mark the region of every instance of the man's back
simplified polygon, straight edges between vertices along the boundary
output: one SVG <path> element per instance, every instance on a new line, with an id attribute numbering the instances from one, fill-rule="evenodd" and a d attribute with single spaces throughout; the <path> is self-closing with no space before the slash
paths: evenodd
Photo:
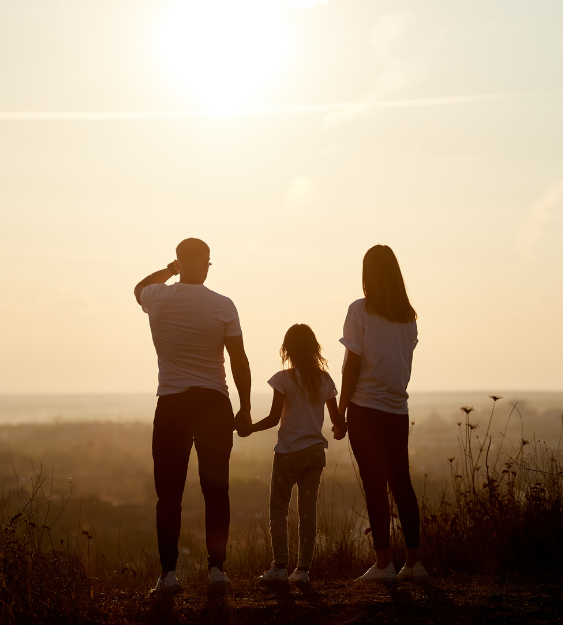
<path id="1" fill-rule="evenodd" d="M 153 284 L 145 287 L 141 293 L 141 302 L 144 312 L 148 312 L 153 341 L 158 355 L 159 377 L 158 396 L 183 392 L 191 386 L 216 389 L 228 396 L 224 364 L 224 337 L 238 336 L 242 333 L 236 308 L 230 299 L 210 290 L 202 284 L 189 284 L 178 282 L 171 285 Z"/>
<path id="2" fill-rule="evenodd" d="M 236 308 L 231 300 L 204 287 L 210 265 L 210 247 L 200 239 L 187 238 L 176 247 L 176 260 L 142 279 L 134 288 L 135 298 L 149 316 L 153 341 L 158 355 L 159 373 L 158 399 L 153 426 L 152 450 L 157 504 L 157 537 L 162 573 L 153 592 L 177 592 L 182 590 L 175 573 L 181 524 L 182 499 L 191 450 L 194 445 L 198 456 L 200 481 L 206 509 L 205 521 L 209 574 L 211 583 L 231 583 L 222 568 L 225 561 L 230 520 L 229 483 L 229 463 L 233 442 L 233 429 L 238 423 L 251 425 L 250 408 L 251 374 Z M 225 382 L 224 349 L 228 352 L 234 381 L 239 395 L 240 409 L 235 418 Z M 180 273 L 180 282 L 167 286 L 165 281 Z"/>

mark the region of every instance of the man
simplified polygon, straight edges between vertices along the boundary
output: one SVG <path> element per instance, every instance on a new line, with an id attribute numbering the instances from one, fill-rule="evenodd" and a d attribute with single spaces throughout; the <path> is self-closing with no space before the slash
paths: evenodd
<path id="1" fill-rule="evenodd" d="M 177 259 L 161 270 L 143 279 L 135 288 L 135 297 L 149 317 L 153 341 L 157 352 L 159 372 L 158 399 L 155 415 L 152 446 L 157 503 L 157 534 L 162 573 L 154 591 L 182 592 L 175 573 L 181 521 L 181 505 L 191 447 L 194 443 L 198 455 L 200 482 L 205 502 L 205 521 L 209 576 L 210 583 L 231 584 L 222 568 L 225 560 L 230 519 L 229 488 L 229 463 L 235 424 L 251 424 L 250 409 L 251 374 L 244 348 L 238 313 L 232 301 L 204 286 L 210 264 L 210 250 L 206 243 L 196 238 L 187 238 L 176 247 Z M 227 389 L 224 364 L 224 347 L 229 354 L 233 376 L 240 400 L 240 409 L 235 420 Z M 164 283 L 179 272 L 181 281 L 170 285 Z"/>

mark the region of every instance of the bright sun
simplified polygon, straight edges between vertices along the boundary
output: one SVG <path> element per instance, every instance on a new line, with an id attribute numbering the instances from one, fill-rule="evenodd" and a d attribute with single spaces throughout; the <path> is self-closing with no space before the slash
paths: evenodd
<path id="1" fill-rule="evenodd" d="M 282 3 L 278 0 L 175 0 L 167 9 L 160 24 L 158 35 L 158 51 L 164 69 L 178 86 L 198 98 L 205 106 L 220 111 L 236 110 L 271 82 L 285 61 L 288 51 L 288 37 L 282 11 Z"/>

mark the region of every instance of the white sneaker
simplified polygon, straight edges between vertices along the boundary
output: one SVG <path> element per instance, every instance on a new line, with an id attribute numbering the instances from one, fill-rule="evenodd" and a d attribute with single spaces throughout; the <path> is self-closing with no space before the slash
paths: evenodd
<path id="1" fill-rule="evenodd" d="M 308 570 L 301 570 L 295 569 L 289 577 L 289 582 L 296 583 L 309 583 Z"/>
<path id="2" fill-rule="evenodd" d="M 210 567 L 208 574 L 209 583 L 214 584 L 231 585 L 231 582 L 227 575 L 217 567 Z"/>
<path id="3" fill-rule="evenodd" d="M 409 580 L 416 581 L 429 581 L 429 577 L 423 566 L 421 561 L 417 561 L 413 567 L 408 567 L 405 565 L 397 575 L 397 581 L 405 581 Z"/>
<path id="4" fill-rule="evenodd" d="M 151 594 L 164 593 L 171 594 L 175 594 L 183 592 L 183 588 L 179 583 L 177 579 L 175 571 L 169 571 L 165 578 L 159 578 L 155 587 L 155 588 L 148 592 Z"/>
<path id="5" fill-rule="evenodd" d="M 272 565 L 271 569 L 267 571 L 263 574 L 259 576 L 258 581 L 263 582 L 279 581 L 286 582 L 288 581 L 288 574 L 287 569 L 283 568 L 276 568 L 275 565 Z"/>
<path id="6" fill-rule="evenodd" d="M 376 563 L 363 575 L 355 580 L 356 582 L 379 581 L 389 582 L 393 582 L 397 581 L 397 576 L 396 576 L 393 563 L 389 563 L 389 565 L 384 569 L 379 569 Z"/>

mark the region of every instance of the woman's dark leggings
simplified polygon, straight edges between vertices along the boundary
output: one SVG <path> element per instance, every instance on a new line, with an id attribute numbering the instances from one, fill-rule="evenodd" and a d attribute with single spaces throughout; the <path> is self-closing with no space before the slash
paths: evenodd
<path id="1" fill-rule="evenodd" d="M 407 548 L 418 548 L 420 539 L 420 523 L 418 503 L 412 486 L 409 471 L 408 446 L 409 416 L 388 413 L 350 403 L 348 409 L 348 430 L 351 446 L 358 465 L 365 493 L 368 513 L 375 550 L 389 549 L 390 513 L 387 489 L 388 483 L 398 509 L 399 517 Z"/>

